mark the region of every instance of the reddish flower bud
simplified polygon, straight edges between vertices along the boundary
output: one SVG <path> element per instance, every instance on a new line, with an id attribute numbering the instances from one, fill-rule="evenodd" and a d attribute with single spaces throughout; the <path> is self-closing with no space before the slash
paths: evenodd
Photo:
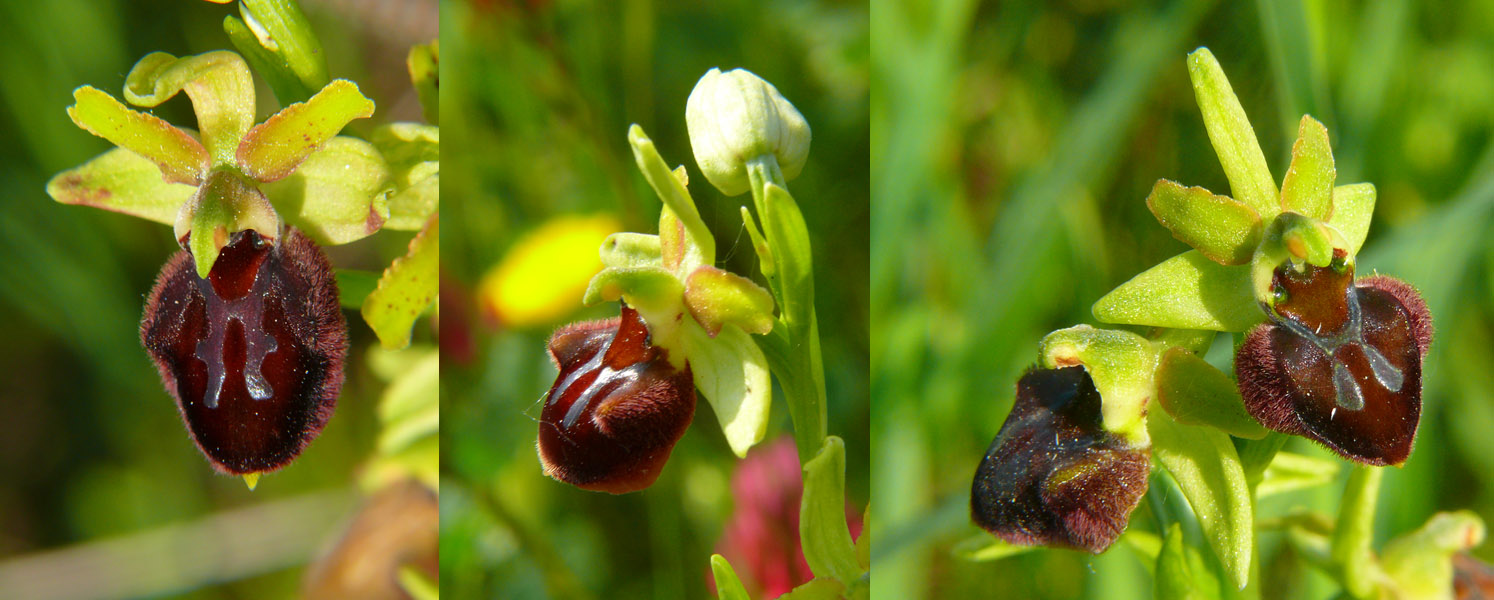
<path id="1" fill-rule="evenodd" d="M 977 470 L 972 489 L 971 516 L 976 525 L 1011 543 L 1025 545 L 1039 544 L 1087 550 L 1096 554 L 1106 549 L 1122 531 L 1147 488 L 1150 458 L 1146 448 L 1135 448 L 1102 427 L 1101 397 L 1087 371 L 1082 366 L 1031 370 L 1019 380 L 1015 405 Z"/>
<path id="2" fill-rule="evenodd" d="M 1268 313 L 1270 320 L 1252 330 L 1236 355 L 1236 372 L 1247 411 L 1268 428 L 1313 439 L 1348 459 L 1371 465 L 1396 465 L 1405 461 L 1411 450 L 1420 416 L 1422 362 L 1431 340 L 1431 317 L 1423 301 L 1411 285 L 1389 277 L 1375 276 L 1353 282 L 1353 268 L 1343 263 L 1344 250 L 1338 250 L 1333 264 L 1327 267 L 1308 266 L 1301 274 L 1283 264 L 1273 275 L 1274 306 Z"/>
<path id="3" fill-rule="evenodd" d="M 695 405 L 694 383 L 689 367 L 673 368 L 664 349 L 650 345 L 650 333 L 638 313 L 624 304 L 620 318 L 569 325 L 553 334 L 547 348 L 559 372 L 542 409 L 538 440 L 539 455 L 546 475 L 584 489 L 619 494 L 644 489 L 656 480 L 673 447 L 691 422 Z"/>
<path id="4" fill-rule="evenodd" d="M 165 264 L 149 297 L 141 326 L 142 343 L 157 366 L 167 391 L 176 399 L 181 416 L 194 442 L 218 471 L 238 475 L 276 470 L 288 464 L 318 435 L 332 413 L 342 384 L 347 333 L 330 264 L 315 244 L 297 230 L 290 227 L 277 243 L 252 230 L 237 232 L 223 248 L 207 279 L 197 277 L 190 251 L 180 251 Z"/>

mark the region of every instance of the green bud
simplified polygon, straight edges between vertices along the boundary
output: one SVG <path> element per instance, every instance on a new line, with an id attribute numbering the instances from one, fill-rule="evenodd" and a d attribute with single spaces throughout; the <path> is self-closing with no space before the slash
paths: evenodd
<path id="1" fill-rule="evenodd" d="M 810 129 L 803 117 L 772 85 L 749 71 L 737 69 L 723 73 L 714 67 L 700 79 L 687 100 L 686 113 L 688 130 L 697 163 L 707 179 L 723 193 L 729 196 L 739 195 L 750 190 L 747 163 L 760 157 L 774 156 L 786 180 L 796 177 L 806 161 L 811 138 Z"/>

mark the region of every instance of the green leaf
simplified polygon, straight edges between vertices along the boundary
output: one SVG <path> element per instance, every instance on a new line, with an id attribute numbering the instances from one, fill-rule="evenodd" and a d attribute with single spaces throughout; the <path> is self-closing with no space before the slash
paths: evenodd
<path id="1" fill-rule="evenodd" d="M 841 600 L 846 587 L 836 580 L 827 578 L 817 578 L 796 587 L 786 594 L 779 596 L 777 600 Z"/>
<path id="2" fill-rule="evenodd" d="M 1025 553 L 1039 548 L 1042 546 L 1033 546 L 1015 545 L 986 533 L 980 533 L 955 544 L 951 551 L 954 556 L 960 559 L 975 562 L 990 562 Z"/>
<path id="3" fill-rule="evenodd" d="M 836 436 L 827 436 L 818 454 L 803 465 L 804 485 L 800 517 L 800 534 L 805 558 L 816 578 L 831 577 L 846 585 L 852 584 L 861 574 L 845 514 L 844 494 L 845 461 L 843 440 Z"/>
<path id="4" fill-rule="evenodd" d="M 325 55 L 319 41 L 304 14 L 294 0 L 243 0 L 240 4 L 240 12 L 246 23 L 255 34 L 260 45 L 280 58 L 283 70 L 287 70 L 300 82 L 305 90 L 317 90 L 325 86 L 329 79 Z M 282 102 L 300 101 L 303 97 L 281 98 Z"/>
<path id="5" fill-rule="evenodd" d="M 736 325 L 748 333 L 765 334 L 774 328 L 773 299 L 770 293 L 749 279 L 712 266 L 702 265 L 687 277 L 684 295 L 685 304 L 693 318 L 705 328 L 708 334 L 715 337 L 725 325 Z"/>
<path id="6" fill-rule="evenodd" d="M 1255 304 L 1249 266 L 1223 266 L 1209 259 L 1197 250 L 1191 250 L 1160 263 L 1113 290 L 1096 302 L 1093 308 L 1093 315 L 1101 322 L 1175 328 L 1241 332 L 1246 331 L 1264 319 L 1264 314 Z"/>
<path id="7" fill-rule="evenodd" d="M 237 163 L 245 174 L 261 182 L 275 181 L 288 175 L 353 119 L 370 117 L 374 111 L 374 103 L 361 94 L 356 84 L 340 79 L 329 84 L 307 101 L 290 105 L 264 122 L 250 129 L 238 146 L 236 153 Z"/>
<path id="8" fill-rule="evenodd" d="M 1273 495 L 1321 486 L 1330 483 L 1336 478 L 1340 468 L 1340 461 L 1323 459 L 1285 452 L 1277 452 L 1273 461 L 1266 467 L 1262 480 L 1256 487 L 1257 499 Z"/>
<path id="9" fill-rule="evenodd" d="M 1195 94 L 1209 137 L 1229 181 L 1233 196 L 1256 210 L 1263 220 L 1273 218 L 1279 211 L 1278 191 L 1252 127 L 1217 60 L 1207 48 L 1200 47 L 1188 56 L 1188 68 Z"/>
<path id="10" fill-rule="evenodd" d="M 1137 447 L 1146 446 L 1148 442 L 1145 422 L 1146 408 L 1155 388 L 1153 378 L 1158 356 L 1157 346 L 1139 335 L 1127 331 L 1099 329 L 1085 324 L 1052 332 L 1041 341 L 1040 350 L 1043 365 L 1049 369 L 1082 364 L 1091 377 L 1102 398 L 1102 421 L 1105 429 L 1120 435 Z"/>
<path id="11" fill-rule="evenodd" d="M 195 186 L 167 181 L 156 164 L 134 152 L 123 148 L 117 148 L 106 152 L 76 168 L 58 174 L 47 183 L 47 193 L 59 203 L 89 206 L 126 214 L 169 225 L 175 223 L 183 204 L 189 200 L 195 191 Z"/>
<path id="12" fill-rule="evenodd" d="M 1219 598 L 1220 583 L 1197 548 L 1187 544 L 1184 540 L 1181 527 L 1178 523 L 1173 523 L 1162 545 L 1156 562 L 1154 596 L 1159 600 L 1206 600 Z"/>
<path id="13" fill-rule="evenodd" d="M 711 567 L 719 600 L 750 600 L 745 588 L 726 559 L 718 554 L 713 554 L 710 559 Z"/>
<path id="14" fill-rule="evenodd" d="M 197 185 L 201 182 L 209 163 L 208 151 L 188 133 L 153 115 L 131 110 L 108 94 L 90 86 L 82 86 L 74 90 L 75 104 L 67 108 L 67 113 L 77 126 L 120 147 L 133 152 L 155 164 L 168 182 Z"/>
<path id="15" fill-rule="evenodd" d="M 1336 174 L 1328 133 L 1325 126 L 1308 115 L 1303 115 L 1299 127 L 1299 136 L 1292 149 L 1292 160 L 1282 184 L 1281 193 L 1281 209 L 1295 212 L 1316 219 L 1327 220 L 1333 211 L 1334 182 Z"/>
<path id="16" fill-rule="evenodd" d="M 684 229 L 689 264 L 714 264 L 715 250 L 715 241 L 702 220 L 681 176 L 670 170 L 652 142 L 638 125 L 634 124 L 629 128 L 628 137 L 637 164 L 648 182 L 668 209 L 678 218 Z M 661 236 L 666 234 L 661 218 Z"/>
<path id="17" fill-rule="evenodd" d="M 1186 188 L 1174 182 L 1164 179 L 1157 182 L 1147 200 L 1148 207 L 1162 225 L 1170 230 L 1177 239 L 1195 248 L 1216 262 L 1227 265 L 1245 264 L 1250 260 L 1259 241 L 1261 232 L 1260 217 L 1251 207 L 1226 196 L 1215 195 L 1201 187 Z"/>
<path id="18" fill-rule="evenodd" d="M 1370 183 L 1359 183 L 1338 186 L 1333 190 L 1333 211 L 1328 223 L 1338 230 L 1348 244 L 1351 255 L 1357 254 L 1364 242 L 1371 224 L 1377 194 L 1375 186 Z"/>
<path id="19" fill-rule="evenodd" d="M 248 67 L 238 54 L 222 50 L 178 58 L 163 52 L 154 52 L 139 60 L 126 78 L 124 96 L 127 101 L 138 106 L 155 107 L 184 90 L 192 101 L 202 142 L 211 156 L 213 167 L 233 164 L 235 150 L 240 140 L 253 124 L 255 115 L 255 89 Z"/>
<path id="20" fill-rule="evenodd" d="M 418 230 L 427 218 L 439 208 L 439 129 L 433 126 L 411 123 L 394 123 L 377 128 L 370 136 L 370 140 L 382 154 L 389 167 L 389 181 L 394 187 L 388 202 L 391 217 L 385 227 L 397 230 Z"/>
<path id="21" fill-rule="evenodd" d="M 736 327 L 724 327 L 716 337 L 710 337 L 704 329 L 690 319 L 680 327 L 687 358 L 697 386 L 706 400 L 710 403 L 730 447 L 738 457 L 744 457 L 751 447 L 762 440 L 766 433 L 771 402 L 771 379 L 765 357 L 750 335 Z"/>
<path id="22" fill-rule="evenodd" d="M 1203 425 L 1217 428 L 1237 437 L 1261 440 L 1268 432 L 1246 410 L 1236 384 L 1225 374 L 1200 357 L 1183 348 L 1174 347 L 1163 353 L 1156 371 L 1156 389 L 1158 402 L 1179 423 L 1187 425 Z"/>
<path id="23" fill-rule="evenodd" d="M 1375 593 L 1378 567 L 1373 554 L 1374 517 L 1383 468 L 1360 465 L 1351 471 L 1340 506 L 1339 513 L 1331 544 L 1331 556 L 1333 561 L 1342 571 L 1342 582 L 1349 594 L 1357 598 L 1372 598 Z"/>
<path id="24" fill-rule="evenodd" d="M 439 214 L 432 216 L 427 225 L 410 243 L 408 254 L 397 259 L 385 270 L 377 288 L 368 297 L 361 310 L 365 320 L 378 336 L 383 347 L 394 349 L 405 347 L 409 343 L 413 322 L 435 301 L 438 291 L 439 232 Z"/>
<path id="25" fill-rule="evenodd" d="M 1239 458 L 1229 436 L 1217 429 L 1184 425 L 1176 422 L 1164 411 L 1155 411 L 1148 418 L 1154 457 L 1173 477 L 1192 508 L 1206 537 L 1234 586 L 1243 589 L 1248 582 L 1254 544 L 1253 502 Z"/>
<path id="26" fill-rule="evenodd" d="M 383 193 L 388 172 L 382 157 L 372 144 L 355 138 L 339 136 L 329 140 L 318 150 L 306 158 L 292 174 L 276 181 L 262 184 L 261 188 L 283 218 L 305 232 L 320 245 L 336 245 L 352 242 L 372 234 L 385 225 L 390 215 Z"/>
<path id="27" fill-rule="evenodd" d="M 411 80 L 423 109 L 425 120 L 434 125 L 439 125 L 439 104 L 438 100 L 439 80 L 439 39 L 428 44 L 417 44 L 412 46 L 407 58 L 407 68 L 410 74 Z"/>
<path id="28" fill-rule="evenodd" d="M 783 303 L 780 308 L 785 320 L 796 328 L 807 327 L 807 321 L 813 314 L 813 302 L 814 298 L 812 253 L 806 224 L 797 203 L 787 190 L 772 183 L 764 183 L 761 219 L 765 236 L 772 249 L 772 256 L 775 261 L 774 273 L 782 285 L 779 296 Z"/>
<path id="29" fill-rule="evenodd" d="M 662 263 L 660 237 L 655 235 L 627 232 L 622 232 L 609 235 L 599 250 L 601 262 L 607 267 L 637 267 L 650 266 L 659 267 Z"/>

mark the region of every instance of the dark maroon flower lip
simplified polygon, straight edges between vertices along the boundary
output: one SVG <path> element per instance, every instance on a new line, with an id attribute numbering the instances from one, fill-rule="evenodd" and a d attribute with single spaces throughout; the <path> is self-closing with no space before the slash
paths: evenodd
<path id="1" fill-rule="evenodd" d="M 319 434 L 334 410 L 342 384 L 347 333 L 330 264 L 315 243 L 293 227 L 275 243 L 250 230 L 234 233 L 206 279 L 197 277 L 189 250 L 178 251 L 164 266 L 149 297 L 141 327 L 141 340 L 175 401 L 192 440 L 217 470 L 236 475 L 272 471 L 287 465 Z"/>
<path id="2" fill-rule="evenodd" d="M 1413 287 L 1391 277 L 1375 276 L 1353 281 L 1353 269 L 1336 260 L 1330 267 L 1307 267 L 1301 274 L 1281 266 L 1272 279 L 1278 300 L 1274 309 L 1267 307 L 1268 321 L 1251 331 L 1236 356 L 1236 372 L 1247 410 L 1267 428 L 1313 439 L 1346 458 L 1370 465 L 1399 465 L 1409 457 L 1420 419 L 1422 363 L 1431 340 L 1431 316 Z"/>
<path id="3" fill-rule="evenodd" d="M 569 325 L 554 333 L 547 347 L 560 373 L 546 397 L 540 420 L 538 448 L 542 466 L 548 476 L 584 489 L 618 494 L 645 489 L 657 479 L 673 448 L 692 420 L 695 404 L 693 377 L 688 366 L 678 370 L 670 364 L 665 350 L 651 345 L 648 329 L 636 311 L 623 304 L 620 318 Z"/>
<path id="4" fill-rule="evenodd" d="M 976 525 L 1013 544 L 1068 547 L 1098 553 L 1109 547 L 1126 527 L 1130 515 L 1147 489 L 1150 457 L 1146 447 L 1134 447 L 1102 427 L 1100 395 L 1087 371 L 1081 365 L 1063 368 L 1030 370 L 1018 381 L 1015 405 L 977 470 L 972 487 L 971 516 Z"/>

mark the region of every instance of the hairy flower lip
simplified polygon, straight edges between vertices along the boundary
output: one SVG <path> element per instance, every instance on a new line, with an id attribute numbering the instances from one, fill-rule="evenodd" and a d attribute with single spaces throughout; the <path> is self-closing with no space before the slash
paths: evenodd
<path id="1" fill-rule="evenodd" d="M 971 519 L 980 527 L 1009 542 L 1022 545 L 1050 545 L 1099 553 L 1109 547 L 1123 530 L 1146 489 L 1151 460 L 1146 448 L 1137 448 L 1102 428 L 1099 393 L 1085 368 L 1074 366 L 1054 369 L 1035 369 L 1024 374 L 1017 384 L 1017 398 L 1010 413 L 977 470 L 972 486 Z"/>
<path id="2" fill-rule="evenodd" d="M 342 384 L 347 334 L 330 265 L 316 245 L 295 228 L 288 228 L 277 244 L 251 230 L 235 233 L 207 279 L 197 278 L 190 250 L 179 251 L 166 263 L 148 299 L 141 327 L 141 341 L 156 365 L 168 392 L 172 395 L 192 440 L 217 471 L 239 475 L 277 470 L 290 462 L 318 435 L 333 412 Z"/>
<path id="3" fill-rule="evenodd" d="M 1327 282 L 1322 289 L 1302 288 L 1286 292 L 1286 300 L 1269 312 L 1270 320 L 1251 331 L 1236 355 L 1236 372 L 1248 412 L 1266 427 L 1289 434 L 1306 436 L 1348 459 L 1371 465 L 1399 465 L 1409 457 L 1419 423 L 1422 364 L 1431 340 L 1430 313 L 1412 286 L 1390 277 L 1372 275 L 1345 286 L 1341 296 L 1334 293 L 1340 280 L 1352 280 L 1352 269 L 1334 274 L 1333 267 L 1310 267 L 1301 281 Z M 1310 305 L 1307 310 L 1295 310 L 1290 303 L 1300 300 Z M 1279 268 L 1276 281 L 1283 279 Z"/>
<path id="4" fill-rule="evenodd" d="M 619 318 L 569 325 L 557 331 L 547 345 L 550 355 L 560 372 L 546 398 L 540 421 L 537 449 L 545 473 L 553 478 L 584 489 L 619 494 L 645 489 L 657 479 L 673 448 L 691 422 L 695 406 L 694 381 L 688 365 L 679 370 L 671 366 L 665 350 L 651 345 L 649 332 L 637 311 L 623 304 Z"/>

